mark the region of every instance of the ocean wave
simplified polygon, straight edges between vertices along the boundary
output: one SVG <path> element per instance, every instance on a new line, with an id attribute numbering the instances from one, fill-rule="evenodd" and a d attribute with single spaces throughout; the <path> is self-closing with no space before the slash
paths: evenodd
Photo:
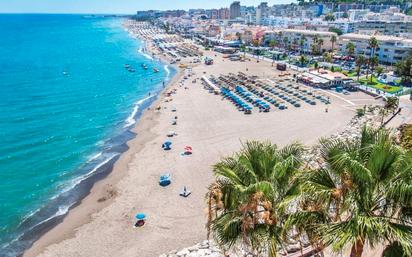
<path id="1" fill-rule="evenodd" d="M 109 156 L 109 157 L 105 159 L 94 167 L 92 170 L 85 174 L 74 179 L 62 190 L 56 195 L 50 198 L 52 200 L 58 198 L 60 195 L 65 193 L 71 190 L 83 181 L 88 178 L 92 175 L 100 168 L 106 164 L 114 158 L 119 155 L 121 154 L 119 153 L 114 153 Z"/>
<path id="2" fill-rule="evenodd" d="M 141 47 L 138 51 L 139 53 L 148 59 L 153 60 L 154 60 L 153 57 L 144 52 L 143 53 L 143 48 Z"/>
<path id="3" fill-rule="evenodd" d="M 142 99 L 136 102 L 133 108 L 133 110 L 132 112 L 126 120 L 125 123 L 126 123 L 124 127 L 125 128 L 129 127 L 135 124 L 136 122 L 136 121 L 135 117 L 138 111 L 140 106 L 146 101 L 155 96 L 153 95 Z"/>
<path id="4" fill-rule="evenodd" d="M 166 64 L 164 67 L 164 70 L 166 71 L 166 75 L 168 79 L 169 78 L 171 71 L 170 73 L 169 65 Z"/>
<path id="5" fill-rule="evenodd" d="M 95 160 L 101 156 L 102 156 L 103 152 L 100 152 L 90 157 L 87 162 L 90 162 Z"/>

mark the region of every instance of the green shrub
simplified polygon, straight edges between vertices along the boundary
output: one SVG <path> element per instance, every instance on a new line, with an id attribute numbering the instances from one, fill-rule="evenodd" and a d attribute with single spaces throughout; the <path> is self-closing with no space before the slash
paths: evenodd
<path id="1" fill-rule="evenodd" d="M 365 109 L 363 108 L 358 108 L 357 110 L 356 108 L 356 113 L 357 117 L 361 117 L 365 115 Z"/>

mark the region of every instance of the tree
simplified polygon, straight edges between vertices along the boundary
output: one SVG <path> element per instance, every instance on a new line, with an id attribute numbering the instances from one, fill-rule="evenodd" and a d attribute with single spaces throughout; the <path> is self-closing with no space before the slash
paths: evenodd
<path id="1" fill-rule="evenodd" d="M 369 64 L 371 72 L 370 80 L 372 83 L 374 69 L 376 66 L 377 64 L 378 66 L 378 57 L 376 56 L 374 56 L 369 59 Z"/>
<path id="2" fill-rule="evenodd" d="M 376 70 L 377 77 L 380 77 L 383 73 L 384 72 L 384 68 L 382 66 L 378 66 L 377 65 Z"/>
<path id="3" fill-rule="evenodd" d="M 385 102 L 385 106 L 384 106 L 387 111 L 391 111 L 393 112 L 398 108 L 399 104 L 399 98 L 394 96 L 395 97 L 387 97 Z"/>
<path id="4" fill-rule="evenodd" d="M 355 52 L 355 44 L 353 42 L 349 42 L 346 44 L 346 48 L 345 46 L 348 55 L 351 56 L 353 56 Z"/>
<path id="5" fill-rule="evenodd" d="M 305 56 L 304 55 L 300 55 L 299 60 L 300 65 L 301 63 L 301 67 L 303 67 L 307 60 Z"/>
<path id="6" fill-rule="evenodd" d="M 240 44 L 240 49 L 242 53 L 243 51 L 244 58 L 245 60 L 246 56 L 246 47 L 243 43 L 241 46 Z"/>
<path id="7" fill-rule="evenodd" d="M 412 226 L 411 222 L 412 192 L 411 184 L 412 180 L 412 152 L 407 152 L 396 145 L 393 138 L 387 130 L 379 129 L 364 128 L 359 139 L 324 139 L 320 141 L 321 168 L 303 172 L 298 180 L 299 186 L 299 194 L 289 202 L 294 202 L 298 208 L 294 214 L 290 215 L 286 224 L 298 231 L 305 231 L 307 236 L 317 241 L 321 248 L 328 246 L 335 251 L 339 251 L 347 247 L 351 249 L 350 257 L 361 257 L 366 243 L 372 247 L 385 242 L 397 242 L 409 257 L 412 253 Z"/>
<path id="8" fill-rule="evenodd" d="M 332 62 L 333 61 L 333 57 L 331 53 L 324 53 L 324 57 L 323 55 L 324 59 L 324 61 L 328 62 Z"/>
<path id="9" fill-rule="evenodd" d="M 332 46 L 332 52 L 334 52 L 334 45 L 337 41 L 337 39 L 336 35 L 332 35 L 330 39 Z"/>
<path id="10" fill-rule="evenodd" d="M 374 60 L 376 50 L 379 46 L 377 39 L 375 37 L 371 37 L 368 41 L 368 46 L 371 50 L 370 53 L 370 57 L 368 62 L 367 63 L 367 72 L 366 77 L 367 79 L 368 75 L 371 65 L 375 65 L 375 58 Z"/>
<path id="11" fill-rule="evenodd" d="M 289 39 L 288 37 L 283 37 L 283 43 L 284 49 L 288 50 L 286 49 L 288 49 Z"/>
<path id="12" fill-rule="evenodd" d="M 371 37 L 368 42 L 368 46 L 371 50 L 371 54 L 370 57 L 373 57 L 375 54 L 376 50 L 379 46 L 377 39 L 375 37 Z"/>
<path id="13" fill-rule="evenodd" d="M 209 188 L 207 195 L 208 209 L 208 231 L 213 232 L 213 236 L 218 244 L 226 249 L 234 248 L 240 243 L 245 250 L 255 255 L 262 251 L 267 251 L 270 257 L 276 256 L 278 249 L 284 242 L 282 232 L 286 218 L 285 210 L 280 206 L 283 200 L 289 196 L 294 186 L 294 177 L 302 162 L 303 147 L 296 143 L 288 145 L 281 149 L 269 143 L 247 142 L 240 152 L 231 157 L 222 160 L 213 166 L 214 173 L 216 180 Z"/>
<path id="14" fill-rule="evenodd" d="M 326 14 L 326 15 L 324 19 L 326 21 L 334 21 L 335 19 L 335 17 L 333 13 L 330 13 Z"/>
<path id="15" fill-rule="evenodd" d="M 273 48 L 277 45 L 277 41 L 275 39 L 271 39 L 269 42 L 269 46 L 272 48 Z"/>
<path id="16" fill-rule="evenodd" d="M 304 47 L 304 46 L 306 42 L 306 38 L 305 35 L 302 35 L 299 42 L 300 46 L 300 52 L 302 55 Z"/>
<path id="17" fill-rule="evenodd" d="M 402 78 L 402 82 L 405 83 L 412 83 L 412 51 L 410 51 L 410 52 L 406 58 L 402 61 L 398 62 L 396 65 L 396 74 Z"/>
<path id="18" fill-rule="evenodd" d="M 319 63 L 317 62 L 314 63 L 314 68 L 317 70 L 319 70 Z"/>
<path id="19" fill-rule="evenodd" d="M 337 33 L 338 37 L 339 36 L 343 34 L 343 31 L 340 29 L 335 27 L 330 27 L 329 30 L 329 32 L 333 32 Z"/>
<path id="20" fill-rule="evenodd" d="M 322 47 L 324 43 L 324 40 L 321 38 L 317 40 L 318 46 L 318 53 L 322 53 Z"/>
<path id="21" fill-rule="evenodd" d="M 242 34 L 240 32 L 236 32 L 236 37 L 238 41 L 242 42 Z"/>
<path id="22" fill-rule="evenodd" d="M 298 38 L 294 38 L 292 43 L 293 47 L 293 49 L 295 52 L 298 46 L 299 41 Z"/>
<path id="23" fill-rule="evenodd" d="M 312 54 L 313 55 L 317 54 L 318 52 L 318 45 L 319 37 L 316 35 L 315 35 L 312 40 L 311 48 Z"/>
<path id="24" fill-rule="evenodd" d="M 355 63 L 356 63 L 357 80 L 359 81 L 360 74 L 362 69 L 362 67 L 365 63 L 365 57 L 363 55 L 359 55 L 356 59 Z"/>

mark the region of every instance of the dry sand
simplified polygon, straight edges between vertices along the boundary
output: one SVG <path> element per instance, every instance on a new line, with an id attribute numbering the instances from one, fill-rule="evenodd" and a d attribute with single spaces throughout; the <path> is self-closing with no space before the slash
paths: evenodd
<path id="1" fill-rule="evenodd" d="M 165 103 L 163 95 L 150 110 L 146 110 L 135 129 L 137 137 L 128 143 L 130 148 L 115 165 L 113 172 L 105 179 L 97 183 L 89 196 L 85 198 L 79 206 L 70 211 L 65 220 L 37 241 L 24 256 L 124 256 L 153 257 L 172 250 L 195 244 L 206 238 L 206 229 L 205 194 L 208 186 L 213 180 L 211 166 L 221 158 L 239 150 L 242 140 L 268 140 L 279 145 L 283 145 L 296 140 L 313 145 L 319 138 L 339 131 L 352 118 L 357 107 L 374 103 L 373 98 L 361 93 L 355 93 L 348 96 L 331 94 L 331 103 L 327 114 L 323 103 L 313 106 L 307 105 L 282 111 L 277 110 L 266 113 L 255 112 L 249 116 L 237 111 L 231 103 L 206 91 L 199 82 L 193 83 L 191 77 L 183 83 L 188 89 L 179 86 L 177 82 L 168 87 L 177 89 L 177 94 L 172 95 L 173 101 Z M 202 76 L 204 72 L 216 74 L 249 70 L 248 74 L 274 78 L 279 74 L 268 62 L 232 62 L 219 56 L 215 58 L 215 64 L 211 66 L 199 65 L 193 68 L 196 77 Z M 134 229 L 134 215 L 139 212 L 145 212 L 148 218 L 146 226 Z M 162 189 L 158 184 L 159 175 L 166 172 L 172 173 L 172 185 Z M 184 184 L 192 191 L 192 195 L 185 199 L 178 195 Z M 187 144 L 193 147 L 193 155 L 183 157 L 179 155 Z M 161 145 L 166 139 L 173 142 L 172 151 L 163 151 Z M 171 139 L 166 137 L 166 133 L 172 130 L 179 135 Z M 171 121 L 174 116 L 178 116 L 178 126 L 172 126 Z M 159 112 L 153 108 L 159 105 L 163 108 Z M 101 197 L 109 198 L 105 201 L 97 202 Z M 178 112 L 170 111 L 175 106 Z M 211 56 L 215 55 L 211 52 L 207 52 Z"/>

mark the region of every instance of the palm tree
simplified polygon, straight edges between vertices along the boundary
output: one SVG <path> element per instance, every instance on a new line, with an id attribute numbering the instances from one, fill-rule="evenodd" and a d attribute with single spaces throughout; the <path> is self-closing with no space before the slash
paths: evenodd
<path id="1" fill-rule="evenodd" d="M 287 50 L 288 48 L 289 41 L 288 37 L 283 37 L 283 44 L 285 49 Z"/>
<path id="2" fill-rule="evenodd" d="M 371 54 L 370 57 L 373 57 L 375 54 L 376 49 L 380 46 L 379 45 L 377 39 L 375 37 L 371 37 L 368 42 L 368 45 L 371 50 Z"/>
<path id="3" fill-rule="evenodd" d="M 302 35 L 299 42 L 300 46 L 300 50 L 301 54 L 303 53 L 303 49 L 306 41 L 306 39 L 305 35 Z"/>
<path id="4" fill-rule="evenodd" d="M 298 210 L 289 217 L 288 226 L 305 232 L 317 242 L 320 250 L 328 246 L 334 251 L 338 251 L 351 246 L 350 257 L 361 257 L 366 243 L 372 247 L 388 242 L 399 244 L 409 257 L 412 252 L 412 215 L 410 211 L 412 207 L 412 152 L 407 152 L 396 145 L 393 138 L 387 130 L 381 129 L 377 130 L 365 127 L 362 131 L 360 138 L 351 140 L 343 139 L 336 139 L 321 140 L 320 146 L 321 160 L 321 168 L 303 172 L 298 181 L 300 189 L 294 200 L 297 204 Z"/>
<path id="5" fill-rule="evenodd" d="M 240 49 L 242 53 L 243 51 L 244 60 L 246 56 L 246 47 L 243 43 L 241 46 L 240 44 Z"/>
<path id="6" fill-rule="evenodd" d="M 232 249 L 241 244 L 244 249 L 256 256 L 260 251 L 267 251 L 270 257 L 274 257 L 283 244 L 282 233 L 283 224 L 286 218 L 284 209 L 279 207 L 284 198 L 288 196 L 294 186 L 294 177 L 302 162 L 303 147 L 299 143 L 290 144 L 281 149 L 269 143 L 247 142 L 240 151 L 232 157 L 226 158 L 213 166 L 214 174 L 217 180 L 210 186 L 206 197 L 208 202 L 209 213 L 208 234 L 211 232 L 217 243 L 226 250 Z"/>
<path id="7" fill-rule="evenodd" d="M 269 47 L 273 48 L 272 49 L 277 45 L 277 41 L 275 39 L 271 39 L 269 42 Z"/>
<path id="8" fill-rule="evenodd" d="M 299 63 L 301 64 L 302 68 L 307 60 L 305 56 L 304 55 L 300 55 L 299 59 Z"/>
<path id="9" fill-rule="evenodd" d="M 298 46 L 299 41 L 298 38 L 294 38 L 292 43 L 293 47 L 293 51 L 297 51 L 296 50 Z"/>
<path id="10" fill-rule="evenodd" d="M 378 66 L 378 57 L 376 56 L 374 56 L 369 59 L 369 63 L 371 71 L 370 81 L 372 82 L 373 78 L 373 75 L 374 69 L 376 66 L 377 64 Z"/>
<path id="11" fill-rule="evenodd" d="M 355 52 L 355 44 L 352 42 L 348 42 L 346 46 L 346 49 L 347 53 L 349 56 L 353 56 Z"/>
<path id="12" fill-rule="evenodd" d="M 369 70 L 372 63 L 371 62 L 373 57 L 374 59 L 376 50 L 379 46 L 377 39 L 375 37 L 371 37 L 368 42 L 368 46 L 371 50 L 370 55 L 369 62 L 366 63 L 368 64 L 366 78 L 368 77 Z"/>
<path id="13" fill-rule="evenodd" d="M 365 63 L 365 57 L 363 55 L 359 55 L 358 57 L 357 55 L 356 62 L 355 60 L 356 64 L 357 79 L 359 82 L 359 79 L 362 67 Z"/>
<path id="14" fill-rule="evenodd" d="M 383 74 L 385 70 L 384 67 L 380 66 L 377 66 L 375 70 L 376 70 L 377 77 L 381 77 L 379 76 Z"/>
<path id="15" fill-rule="evenodd" d="M 316 54 L 318 49 L 318 45 L 319 37 L 316 35 L 315 35 L 312 40 L 311 49 L 313 55 L 315 55 Z"/>
<path id="16" fill-rule="evenodd" d="M 332 54 L 334 51 L 334 45 L 337 41 L 337 39 L 336 35 L 332 35 L 330 39 L 332 46 Z"/>
<path id="17" fill-rule="evenodd" d="M 320 40 L 319 38 L 317 42 L 318 44 L 318 53 L 322 53 L 322 47 L 324 43 L 324 41 L 321 37 Z"/>

